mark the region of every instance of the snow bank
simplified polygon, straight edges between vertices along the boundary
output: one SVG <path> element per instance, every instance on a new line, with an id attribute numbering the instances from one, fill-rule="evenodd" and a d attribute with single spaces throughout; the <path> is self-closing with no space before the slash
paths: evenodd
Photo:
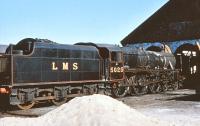
<path id="1" fill-rule="evenodd" d="M 126 105 L 121 102 L 114 99 L 110 97 L 102 95 L 91 95 L 93 96 L 89 96 L 79 97 L 75 98 L 69 102 L 48 113 L 40 117 L 36 118 L 12 118 L 8 117 L 6 118 L 0 119 L 0 126 L 170 126 L 170 124 L 154 119 L 147 117 Z"/>

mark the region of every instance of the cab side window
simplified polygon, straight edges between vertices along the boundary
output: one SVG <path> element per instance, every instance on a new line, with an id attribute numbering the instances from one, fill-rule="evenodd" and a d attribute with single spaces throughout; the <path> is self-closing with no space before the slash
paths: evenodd
<path id="1" fill-rule="evenodd" d="M 111 55 L 111 61 L 120 62 L 122 62 L 122 52 L 112 52 Z"/>

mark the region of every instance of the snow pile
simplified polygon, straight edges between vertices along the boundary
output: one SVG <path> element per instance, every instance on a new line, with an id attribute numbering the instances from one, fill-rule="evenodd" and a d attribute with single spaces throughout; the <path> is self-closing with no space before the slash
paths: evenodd
<path id="1" fill-rule="evenodd" d="M 110 97 L 102 95 L 91 95 L 93 96 L 89 96 L 79 97 L 75 98 L 69 102 L 48 113 L 40 117 L 36 118 L 6 118 L 0 119 L 0 126 L 55 126 L 170 126 L 170 124 L 154 119 L 145 116 L 135 110 L 124 104 Z"/>

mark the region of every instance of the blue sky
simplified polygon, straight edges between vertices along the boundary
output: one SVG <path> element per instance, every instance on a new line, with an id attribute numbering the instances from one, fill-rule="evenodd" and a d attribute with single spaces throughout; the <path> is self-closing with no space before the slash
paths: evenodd
<path id="1" fill-rule="evenodd" d="M 49 39 L 59 43 L 72 44 L 79 42 L 93 42 L 100 43 L 119 44 L 122 39 L 126 36 L 150 16 L 163 5 L 169 0 L 0 0 L 0 44 L 16 43 L 22 39 L 30 37 L 33 38 L 40 38 Z"/>

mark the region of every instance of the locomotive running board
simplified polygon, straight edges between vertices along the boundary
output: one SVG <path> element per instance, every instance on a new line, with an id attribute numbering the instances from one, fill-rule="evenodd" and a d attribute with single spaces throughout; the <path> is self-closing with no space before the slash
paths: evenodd
<path id="1" fill-rule="evenodd" d="M 55 99 L 55 97 L 53 96 L 47 96 L 45 97 L 38 97 L 33 99 L 33 101 L 38 101 L 51 100 Z M 80 96 L 78 97 L 83 96 L 87 96 L 83 94 L 69 94 L 71 95 L 67 95 L 66 98 L 71 98 L 76 97 Z"/>

